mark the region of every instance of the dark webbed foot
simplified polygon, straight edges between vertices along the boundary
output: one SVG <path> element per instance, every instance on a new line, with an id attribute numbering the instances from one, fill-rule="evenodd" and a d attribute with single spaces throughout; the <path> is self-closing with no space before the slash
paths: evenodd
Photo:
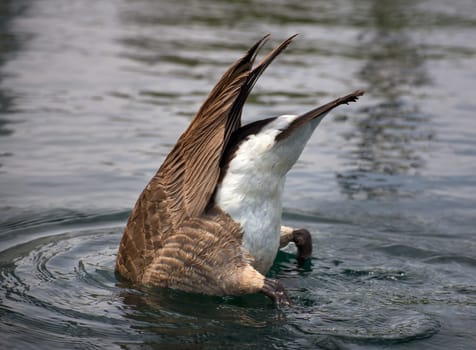
<path id="1" fill-rule="evenodd" d="M 303 261 L 310 258 L 312 255 L 312 240 L 311 235 L 309 231 L 305 229 L 297 229 L 293 231 L 293 241 L 297 247 L 298 251 L 298 260 Z"/>
<path id="2" fill-rule="evenodd" d="M 290 306 L 291 302 L 284 288 L 281 283 L 277 280 L 266 278 L 265 279 L 263 287 L 261 291 L 266 295 L 272 299 L 278 306 Z"/>
<path id="3" fill-rule="evenodd" d="M 311 257 L 312 253 L 312 239 L 311 235 L 309 231 L 305 229 L 296 229 L 282 225 L 281 230 L 280 245 L 281 249 L 291 242 L 294 242 L 298 250 L 298 261 L 302 262 Z"/>

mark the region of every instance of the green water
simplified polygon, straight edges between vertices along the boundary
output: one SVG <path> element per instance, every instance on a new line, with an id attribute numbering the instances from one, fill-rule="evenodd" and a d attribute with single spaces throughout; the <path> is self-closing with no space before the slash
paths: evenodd
<path id="1" fill-rule="evenodd" d="M 4 0 L 0 7 L 0 348 L 14 349 L 472 349 L 476 343 L 476 129 L 474 90 L 476 83 L 476 9 L 475 0 L 459 1 L 256 1 L 100 1 Z M 270 274 L 283 282 L 294 304 L 291 308 L 279 310 L 263 295 L 217 298 L 164 290 L 135 290 L 121 284 L 114 274 L 115 255 L 128 214 L 138 196 L 223 71 L 254 42 L 267 32 L 273 35 L 267 49 L 295 33 L 301 34 L 263 75 L 244 110 L 244 122 L 287 113 L 298 114 L 360 87 L 368 92 L 356 104 L 340 107 L 322 123 L 287 179 L 283 219 L 286 225 L 309 228 L 314 240 L 313 258 L 302 267 L 297 264 L 292 245 L 279 254 Z"/>

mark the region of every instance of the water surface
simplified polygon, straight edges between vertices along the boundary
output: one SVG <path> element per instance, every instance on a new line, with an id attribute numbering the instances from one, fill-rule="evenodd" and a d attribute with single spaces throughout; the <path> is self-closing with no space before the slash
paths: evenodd
<path id="1" fill-rule="evenodd" d="M 317 2 L 255 1 L 237 2 L 213 1 L 83 1 L 77 2 L 5 0 L 0 7 L 0 347 L 12 349 L 175 349 L 265 348 L 334 349 L 469 349 L 476 343 L 476 133 L 474 90 L 476 82 L 476 21 L 474 1 L 354 1 Z M 171 291 L 137 290 L 121 284 L 114 274 L 114 260 L 125 222 L 138 194 L 153 175 L 224 69 L 265 33 L 273 34 L 269 47 L 297 32 L 299 36 L 265 73 L 245 109 L 245 122 L 286 113 L 301 113 L 357 88 L 364 88 L 368 93 L 356 104 L 341 107 L 322 123 L 288 177 L 283 219 L 286 224 L 310 229 L 314 240 L 314 257 L 304 266 L 297 265 L 292 245 L 279 254 L 269 275 L 281 279 L 295 305 L 281 311 L 262 295 L 216 298 Z"/>

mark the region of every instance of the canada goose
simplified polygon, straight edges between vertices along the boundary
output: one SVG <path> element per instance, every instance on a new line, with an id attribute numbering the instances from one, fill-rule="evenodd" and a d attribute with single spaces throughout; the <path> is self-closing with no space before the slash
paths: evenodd
<path id="1" fill-rule="evenodd" d="M 281 226 L 283 187 L 287 173 L 297 160 L 314 130 L 326 114 L 339 105 L 355 101 L 365 92 L 358 90 L 299 116 L 287 115 L 260 120 L 241 127 L 242 108 L 255 83 L 265 69 L 289 44 L 295 35 L 284 41 L 253 67 L 257 53 L 269 36 L 268 34 L 250 48 L 248 52 L 228 69 L 213 89 L 158 171 L 140 195 L 128 220 L 117 255 L 116 270 L 122 277 L 132 282 L 213 295 L 235 295 L 262 292 L 281 305 L 289 305 L 289 299 L 280 283 L 264 276 L 271 266 L 279 248 L 294 240 L 301 258 L 309 257 L 312 250 L 311 236 L 307 230 Z"/>

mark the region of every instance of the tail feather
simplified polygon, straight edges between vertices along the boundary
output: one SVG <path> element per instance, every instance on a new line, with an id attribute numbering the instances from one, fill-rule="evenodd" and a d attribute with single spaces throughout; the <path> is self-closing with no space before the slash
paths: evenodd
<path id="1" fill-rule="evenodd" d="M 356 102 L 360 96 L 361 96 L 365 93 L 364 90 L 357 90 L 342 97 L 336 99 L 322 106 L 316 108 L 302 115 L 297 118 L 284 130 L 276 136 L 276 141 L 278 141 L 286 138 L 296 129 L 312 120 L 321 116 L 329 112 L 329 111 L 342 104 L 349 104 L 349 102 Z"/>

